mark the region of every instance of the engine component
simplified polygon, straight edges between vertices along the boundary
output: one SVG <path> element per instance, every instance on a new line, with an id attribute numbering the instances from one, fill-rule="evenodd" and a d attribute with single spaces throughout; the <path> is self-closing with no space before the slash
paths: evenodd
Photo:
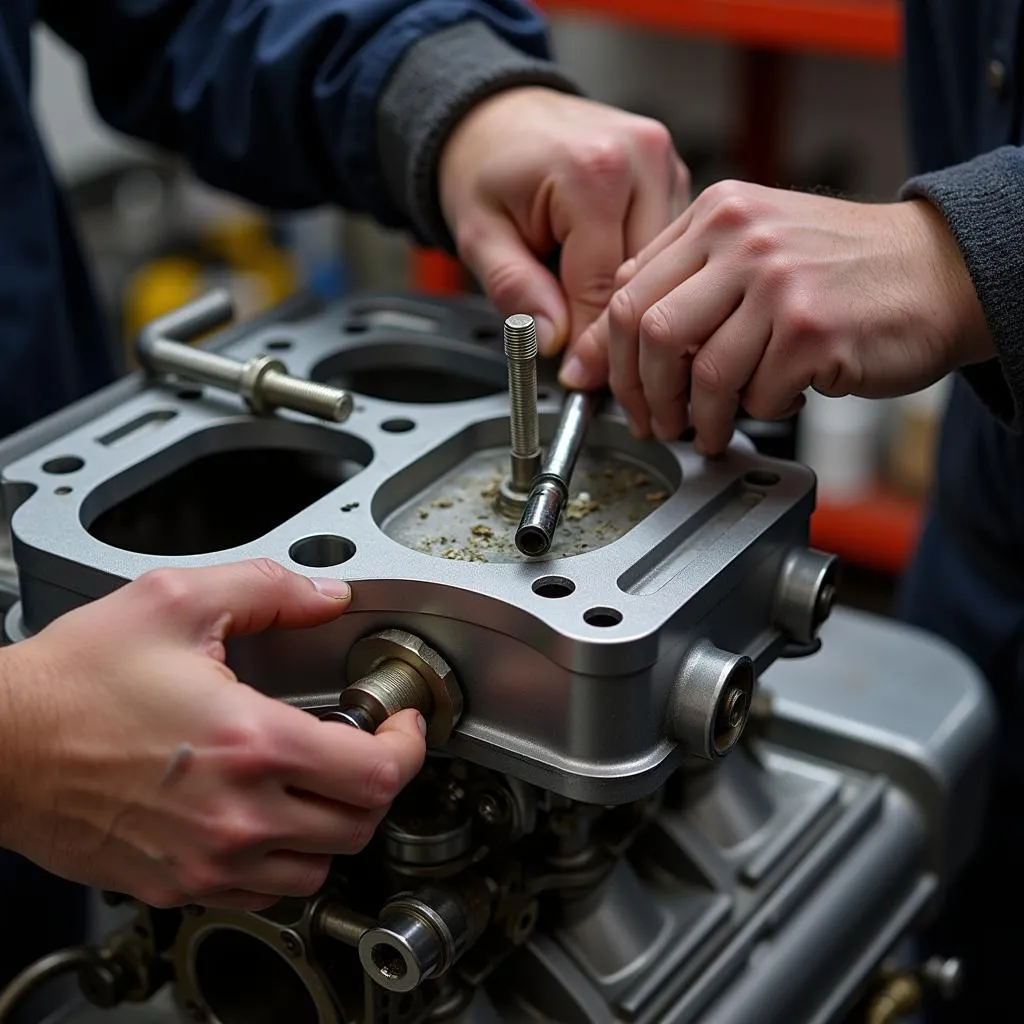
<path id="1" fill-rule="evenodd" d="M 510 406 L 510 474 L 502 483 L 496 496 L 496 504 L 499 510 L 511 517 L 520 513 L 525 505 L 531 485 L 541 467 L 541 454 L 537 397 L 537 356 L 538 352 L 535 320 L 527 314 L 516 314 L 506 319 L 504 325 L 504 344 L 507 363 Z"/>
<path id="2" fill-rule="evenodd" d="M 417 709 L 427 721 L 427 744 L 433 746 L 443 746 L 462 712 L 462 695 L 451 668 L 439 654 L 418 638 L 407 632 L 393 629 L 362 638 L 353 647 L 348 658 L 348 675 L 353 681 L 341 693 L 338 710 L 327 712 L 323 717 L 344 721 L 365 731 L 374 732 L 384 720 L 403 709 Z"/>
<path id="3" fill-rule="evenodd" d="M 521 553 L 533 557 L 544 555 L 550 550 L 558 523 L 569 497 L 569 489 L 575 467 L 584 443 L 586 430 L 598 406 L 599 396 L 591 393 L 572 393 L 567 396 L 560 421 L 542 470 L 535 478 L 515 536 L 515 543 Z"/>
<path id="4" fill-rule="evenodd" d="M 109 935 L 77 970 L 87 999 L 111 1015 L 170 996 L 168 1018 L 223 1024 L 520 1024 L 541 1019 L 576 1024 L 832 1023 L 865 999 L 885 1013 L 904 988 L 878 989 L 878 966 L 936 907 L 979 835 L 994 714 L 977 672 L 947 647 L 900 626 L 840 609 L 834 612 L 836 560 L 807 546 L 815 480 L 805 467 L 761 456 L 739 435 L 721 459 L 704 460 L 685 442 L 637 441 L 614 403 L 592 410 L 549 551 L 523 558 L 514 521 L 495 506 L 510 477 L 510 377 L 502 322 L 485 303 L 364 295 L 321 308 L 298 303 L 208 339 L 201 350 L 240 363 L 284 350 L 299 377 L 352 394 L 351 418 L 313 422 L 284 406 L 259 417 L 232 389 L 172 389 L 139 373 L 0 446 L 2 480 L 21 592 L 5 626 L 13 642 L 148 569 L 268 556 L 295 570 L 352 580 L 354 603 L 335 623 L 303 631 L 276 631 L 231 642 L 227 662 L 246 682 L 298 707 L 369 730 L 400 709 L 415 706 L 428 718 L 430 756 L 359 856 L 336 858 L 327 884 L 310 900 L 286 900 L 259 914 L 118 903 Z M 556 456 L 563 413 L 587 408 L 558 390 L 552 365 L 535 361 L 538 445 Z M 210 307 L 200 304 L 181 312 L 189 323 Z"/>

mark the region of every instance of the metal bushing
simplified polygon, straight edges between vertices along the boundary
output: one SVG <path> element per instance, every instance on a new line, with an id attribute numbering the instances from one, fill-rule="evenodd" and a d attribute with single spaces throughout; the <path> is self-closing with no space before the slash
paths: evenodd
<path id="1" fill-rule="evenodd" d="M 240 388 L 242 396 L 256 415 L 265 415 L 272 410 L 272 405 L 265 400 L 262 386 L 263 378 L 269 373 L 287 374 L 287 369 L 280 360 L 264 355 L 248 360 L 243 366 L 240 379 Z"/>
<path id="2" fill-rule="evenodd" d="M 439 653 L 415 635 L 399 629 L 388 629 L 359 639 L 353 646 L 348 657 L 347 671 L 350 687 L 373 688 L 375 674 L 383 676 L 390 662 L 398 662 L 415 672 L 414 680 L 425 686 L 431 707 L 424 715 L 427 723 L 426 741 L 429 746 L 436 747 L 445 744 L 461 716 L 463 705 L 462 694 L 452 669 Z M 390 713 L 394 713 L 404 707 L 423 707 L 421 702 L 406 695 Z"/>

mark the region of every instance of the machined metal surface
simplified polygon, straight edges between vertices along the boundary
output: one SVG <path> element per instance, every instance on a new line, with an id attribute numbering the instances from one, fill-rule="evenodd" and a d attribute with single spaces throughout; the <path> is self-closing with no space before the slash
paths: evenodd
<path id="1" fill-rule="evenodd" d="M 539 1019 L 604 1024 L 627 1019 L 646 1024 L 850 1024 L 849 1011 L 880 982 L 875 1007 L 894 994 L 885 987 L 887 963 L 903 938 L 931 913 L 947 879 L 959 868 L 976 836 L 987 770 L 985 754 L 994 723 L 992 702 L 974 667 L 936 640 L 867 615 L 838 609 L 822 629 L 823 648 L 809 658 L 777 662 L 763 677 L 774 707 L 763 736 L 748 750 L 672 781 L 649 825 L 595 895 L 534 932 L 457 1013 L 437 1018 L 453 1024 L 522 1024 Z M 195 1019 L 180 1008 L 196 995 L 196 934 L 220 928 L 225 949 L 238 936 L 232 959 L 252 951 L 254 941 L 269 947 L 273 972 L 251 970 L 235 1005 L 277 1004 L 292 990 L 289 970 L 312 984 L 315 999 L 326 974 L 291 954 L 285 936 L 332 932 L 331 941 L 351 951 L 367 938 L 372 923 L 325 902 L 306 909 L 300 919 L 283 911 L 273 920 L 217 911 L 187 919 L 177 955 L 186 980 L 175 1009 L 68 1010 L 59 1024 L 168 1024 Z M 940 993 L 955 991 L 957 964 L 933 960 L 913 972 Z M 351 1019 L 331 1004 L 316 1024 L 346 1024 Z M 452 953 L 425 946 L 423 960 Z M 351 975 L 334 976 L 351 993 Z M 399 915 L 394 923 L 404 932 L 410 919 Z M 390 1020 L 419 1020 L 414 1010 Z"/>
<path id="2" fill-rule="evenodd" d="M 327 710 L 337 700 L 344 657 L 357 640 L 385 629 L 402 629 L 445 655 L 464 687 L 465 710 L 444 749 L 579 800 L 623 803 L 656 791 L 686 755 L 675 698 L 680 669 L 700 641 L 765 668 L 792 639 L 779 612 L 780 575 L 787 558 L 806 549 L 815 478 L 803 466 L 764 458 L 738 435 L 722 459 L 704 460 L 687 444 L 635 440 L 616 406 L 608 406 L 589 424 L 563 520 L 549 555 L 527 560 L 514 548 L 514 522 L 504 521 L 481 492 L 507 475 L 510 410 L 503 324 L 484 303 L 364 296 L 234 334 L 216 353 L 237 362 L 285 353 L 294 375 L 350 391 L 355 405 L 347 423 L 314 422 L 286 409 L 254 418 L 240 395 L 154 386 L 112 389 L 109 408 L 92 399 L 88 419 L 67 414 L 29 450 L 17 438 L 2 477 L 23 598 L 12 630 L 34 633 L 58 615 L 160 565 L 215 565 L 251 556 L 268 556 L 295 570 L 352 581 L 353 606 L 338 622 L 297 634 L 280 631 L 232 642 L 228 654 L 233 667 L 255 687 L 300 706 Z M 539 442 L 551 445 L 564 403 L 551 367 L 538 363 Z"/>
<path id="3" fill-rule="evenodd" d="M 567 395 L 560 419 L 542 469 L 534 481 L 515 536 L 516 547 L 523 554 L 533 557 L 542 556 L 550 550 L 558 524 L 570 495 L 570 486 L 578 458 L 583 448 L 587 429 L 603 397 L 593 393 L 574 392 Z"/>

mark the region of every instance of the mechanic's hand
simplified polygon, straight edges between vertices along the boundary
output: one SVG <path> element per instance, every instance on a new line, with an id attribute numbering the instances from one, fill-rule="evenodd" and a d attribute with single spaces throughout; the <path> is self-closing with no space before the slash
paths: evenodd
<path id="1" fill-rule="evenodd" d="M 347 585 L 329 581 L 315 583 L 266 560 L 219 567 L 155 571 L 57 620 L 37 635 L 0 653 L 0 842 L 61 877 L 128 894 L 159 907 L 192 903 L 242 909 L 266 908 L 281 897 L 313 894 L 325 880 L 331 854 L 356 852 L 366 844 L 395 795 L 420 770 L 425 754 L 422 718 L 413 710 L 396 715 L 371 736 L 341 723 L 325 722 L 244 686 L 224 664 L 225 638 L 275 628 L 309 627 L 337 618 L 350 604 Z"/>
<path id="2" fill-rule="evenodd" d="M 503 315 L 522 312 L 536 316 L 540 351 L 548 356 L 575 337 L 602 311 L 611 295 L 614 274 L 624 260 L 637 253 L 681 212 L 689 198 L 689 173 L 674 151 L 669 131 L 656 121 L 549 89 L 528 86 L 502 92 L 481 102 L 460 122 L 443 149 L 439 169 L 439 189 L 442 208 L 460 256 Z M 562 250 L 559 282 L 542 264 L 560 245 Z"/>
<path id="3" fill-rule="evenodd" d="M 699 451 L 717 455 L 728 445 L 739 406 L 758 419 L 783 418 L 798 411 L 808 386 L 825 396 L 886 397 L 921 390 L 957 367 L 995 356 L 982 310 L 956 244 L 939 213 L 923 199 L 876 206 L 734 182 L 721 182 L 705 190 L 679 219 L 635 259 L 621 267 L 608 309 L 567 355 L 561 374 L 563 385 L 587 389 L 608 381 L 638 435 L 674 439 L 692 422 Z"/>

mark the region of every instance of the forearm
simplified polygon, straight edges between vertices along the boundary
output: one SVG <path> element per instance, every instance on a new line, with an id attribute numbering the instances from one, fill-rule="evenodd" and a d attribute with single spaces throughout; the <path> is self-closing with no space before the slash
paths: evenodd
<path id="1" fill-rule="evenodd" d="M 1024 231 L 1024 150 L 1006 146 L 966 163 L 912 179 L 902 189 L 903 198 L 924 197 L 940 210 L 958 245 L 982 306 L 998 359 L 962 369 L 962 374 L 993 414 L 1014 431 L 1024 431 L 1024 248 L 1019 244 Z"/>
<path id="2" fill-rule="evenodd" d="M 243 3 L 226 0 L 106 0 L 84 4 L 77 0 L 41 0 L 41 12 L 51 26 L 86 58 L 94 99 L 102 117 L 119 130 L 184 155 L 203 180 L 271 208 L 299 208 L 331 203 L 370 214 L 387 226 L 419 225 L 421 233 L 437 233 L 436 215 L 423 197 L 430 193 L 430 161 L 452 115 L 473 96 L 513 83 L 554 84 L 558 79 L 548 61 L 544 23 L 526 3 L 509 0 L 269 0 Z M 421 40 L 471 22 L 489 68 L 457 56 L 466 46 L 466 34 L 433 44 L 436 58 L 451 74 L 439 96 L 443 75 L 403 71 L 404 59 Z M 393 78 L 406 109 L 400 112 L 382 96 Z M 408 93 L 409 79 L 431 78 L 432 87 Z"/>

